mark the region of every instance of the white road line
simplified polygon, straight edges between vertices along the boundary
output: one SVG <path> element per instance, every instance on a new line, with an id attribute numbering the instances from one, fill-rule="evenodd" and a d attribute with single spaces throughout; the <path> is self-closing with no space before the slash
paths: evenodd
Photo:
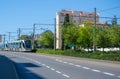
<path id="1" fill-rule="evenodd" d="M 50 69 L 54 71 L 56 69 L 52 68 Z"/>
<path id="2" fill-rule="evenodd" d="M 45 67 L 49 68 L 51 67 L 47 66 Z"/>
<path id="3" fill-rule="evenodd" d="M 119 78 L 120 78 L 120 76 L 116 76 Z"/>
<path id="4" fill-rule="evenodd" d="M 86 69 L 90 69 L 91 68 L 85 67 L 82 68 Z"/>
<path id="5" fill-rule="evenodd" d="M 62 62 L 66 64 L 67 63 L 69 62 Z"/>
<path id="6" fill-rule="evenodd" d="M 102 72 L 100 70 L 92 69 L 92 71 L 97 72 Z"/>
<path id="7" fill-rule="evenodd" d="M 103 72 L 105 75 L 113 76 L 116 75 L 108 72 Z"/>
<path id="8" fill-rule="evenodd" d="M 59 71 L 55 71 L 60 74 L 62 73 Z"/>
<path id="9" fill-rule="evenodd" d="M 71 77 L 65 74 L 61 74 L 64 76 L 68 78 L 69 78 Z"/>
<path id="10" fill-rule="evenodd" d="M 69 65 L 75 65 L 73 63 L 69 63 Z"/>
<path id="11" fill-rule="evenodd" d="M 81 65 L 74 65 L 77 67 L 81 67 Z"/>
<path id="12" fill-rule="evenodd" d="M 46 64 L 41 64 L 44 66 L 46 66 Z"/>

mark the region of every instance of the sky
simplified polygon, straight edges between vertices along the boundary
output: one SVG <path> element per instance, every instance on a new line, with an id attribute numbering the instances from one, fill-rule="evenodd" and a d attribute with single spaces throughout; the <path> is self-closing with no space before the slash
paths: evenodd
<path id="1" fill-rule="evenodd" d="M 56 12 L 60 11 L 64 9 L 71 10 L 87 12 L 94 12 L 94 8 L 96 8 L 98 13 L 99 13 L 100 17 L 104 16 L 109 17 L 113 17 L 115 14 L 119 19 L 120 17 L 120 0 L 0 0 L 0 34 L 4 34 L 8 35 L 8 32 L 15 32 L 10 34 L 14 35 L 13 36 L 17 35 L 17 32 L 18 28 L 33 28 L 33 24 L 35 23 L 44 24 L 54 24 L 54 20 L 56 13 Z M 39 28 L 46 28 L 54 30 L 54 26 L 40 26 L 40 25 L 36 27 Z M 32 31 L 33 30 L 28 30 L 22 29 L 22 33 L 24 34 L 27 33 L 31 33 Z M 42 30 L 38 30 L 37 33 L 41 33 Z M 102 18 L 101 21 L 103 21 Z M 120 20 L 117 21 L 120 22 Z"/>

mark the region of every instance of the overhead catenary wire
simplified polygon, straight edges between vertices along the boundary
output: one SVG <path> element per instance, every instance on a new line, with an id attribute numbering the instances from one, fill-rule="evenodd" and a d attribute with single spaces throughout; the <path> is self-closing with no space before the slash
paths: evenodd
<path id="1" fill-rule="evenodd" d="M 98 12 L 103 12 L 111 10 L 120 8 L 120 6 L 115 6 L 117 7 L 114 7 L 106 9 L 101 10 Z"/>
<path id="2" fill-rule="evenodd" d="M 106 13 L 113 16 L 117 14 L 113 14 L 116 12 L 113 13 L 108 11 L 113 11 L 113 10 L 120 9 L 120 6 L 117 6 L 115 7 L 110 8 L 106 9 L 102 9 L 104 10 L 98 9 L 99 14 L 100 13 Z M 118 11 L 119 10 L 117 10 L 117 11 Z"/>

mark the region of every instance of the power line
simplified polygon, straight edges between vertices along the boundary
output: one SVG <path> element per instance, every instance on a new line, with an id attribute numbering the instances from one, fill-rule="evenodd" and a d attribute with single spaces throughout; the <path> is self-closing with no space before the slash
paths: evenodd
<path id="1" fill-rule="evenodd" d="M 115 9 L 120 8 L 119 6 L 115 6 L 117 7 L 114 7 L 106 9 L 100 10 L 100 12 L 105 12 L 106 11 Z"/>
<path id="2" fill-rule="evenodd" d="M 105 9 L 101 10 L 101 9 L 97 12 L 102 13 L 107 13 L 111 15 L 117 15 L 110 12 L 107 11 L 118 9 L 120 8 L 119 6 L 116 6 L 116 7 Z"/>

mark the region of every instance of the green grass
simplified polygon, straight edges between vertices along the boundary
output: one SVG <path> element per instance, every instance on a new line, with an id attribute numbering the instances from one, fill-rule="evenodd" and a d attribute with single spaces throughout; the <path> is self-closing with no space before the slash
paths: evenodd
<path id="1" fill-rule="evenodd" d="M 37 49 L 37 51 L 35 52 L 40 53 L 52 54 L 59 55 L 72 56 L 76 57 L 89 58 L 96 59 L 107 60 L 116 61 L 120 61 L 120 52 L 119 51 L 109 52 L 98 52 L 100 51 L 92 52 L 79 51 L 69 50 L 63 50 L 65 51 L 61 50 L 57 50 L 55 51 L 51 49 Z"/>

